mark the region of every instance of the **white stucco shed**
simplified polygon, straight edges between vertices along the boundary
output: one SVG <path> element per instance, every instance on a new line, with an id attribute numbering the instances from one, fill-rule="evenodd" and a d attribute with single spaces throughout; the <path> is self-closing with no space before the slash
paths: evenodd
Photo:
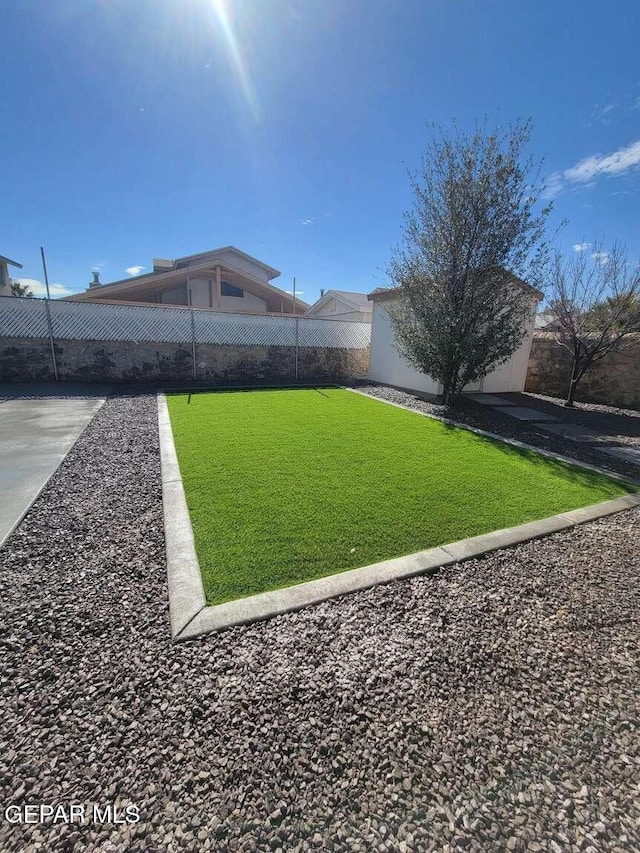
<path id="1" fill-rule="evenodd" d="M 373 304 L 369 377 L 373 381 L 405 389 L 435 395 L 442 394 L 442 385 L 431 377 L 417 371 L 399 354 L 395 347 L 393 329 L 387 308 L 397 300 L 399 291 L 395 289 L 379 289 L 370 294 L 368 298 Z M 478 382 L 463 389 L 468 392 L 498 393 L 503 392 L 519 392 L 524 390 L 535 320 L 537 303 L 543 297 L 540 292 L 523 283 L 530 291 L 531 308 L 525 329 L 525 334 L 522 343 L 509 360 Z"/>

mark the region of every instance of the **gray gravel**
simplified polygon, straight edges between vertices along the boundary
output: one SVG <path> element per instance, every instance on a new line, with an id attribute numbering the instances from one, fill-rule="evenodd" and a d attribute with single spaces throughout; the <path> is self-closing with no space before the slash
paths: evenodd
<path id="1" fill-rule="evenodd" d="M 0 824 L 0 851 L 328 850 L 333 851 L 627 851 L 640 849 L 639 629 L 640 625 L 640 512 L 636 510 L 441 571 L 438 575 L 390 584 L 258 624 L 180 645 L 170 644 L 163 547 L 155 399 L 125 395 L 108 400 L 0 557 L 0 802 L 135 803 L 143 820 L 133 827 Z"/>
<path id="2" fill-rule="evenodd" d="M 468 425 L 522 441 L 542 449 L 572 457 L 580 461 L 635 479 L 640 479 L 640 466 L 600 452 L 594 444 L 573 441 L 544 431 L 542 425 L 518 420 L 488 406 L 460 397 L 452 409 L 425 399 L 419 395 L 384 386 L 363 384 L 357 389 L 378 398 L 398 403 L 435 416 L 448 418 Z M 586 404 L 579 404 L 581 409 L 567 410 L 561 405 L 561 401 L 527 394 L 504 393 L 499 395 L 517 405 L 547 412 L 568 423 L 573 423 L 616 438 L 611 446 L 626 445 L 640 447 L 640 417 L 635 417 L 638 413 L 602 406 L 586 408 Z"/>
<path id="3" fill-rule="evenodd" d="M 595 430 L 614 439 L 616 444 L 640 447 L 640 411 L 599 404 L 594 404 L 578 402 L 572 409 L 566 409 L 563 405 L 563 400 L 543 395 L 526 394 L 512 395 L 527 405 L 532 405 L 542 410 L 558 416 L 564 421 Z"/>

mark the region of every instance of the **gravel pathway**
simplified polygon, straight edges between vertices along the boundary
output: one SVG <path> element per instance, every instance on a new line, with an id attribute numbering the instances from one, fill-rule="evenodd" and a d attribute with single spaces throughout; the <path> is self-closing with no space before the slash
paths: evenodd
<path id="1" fill-rule="evenodd" d="M 170 644 L 163 546 L 155 400 L 149 396 L 118 396 L 107 401 L 0 557 L 0 803 L 137 804 L 142 821 L 131 826 L 69 825 L 11 825 L 0 817 L 0 851 L 10 851 L 390 851 L 627 851 L 640 849 L 639 730 L 640 512 L 635 510 L 421 578 L 380 587 L 261 623 L 180 645 Z"/>
<path id="2" fill-rule="evenodd" d="M 401 404 L 435 416 L 449 418 L 468 425 L 522 441 L 536 447 L 568 456 L 589 464 L 640 480 L 640 467 L 624 460 L 612 457 L 597 450 L 597 446 L 583 442 L 577 442 L 543 431 L 542 425 L 518 420 L 488 406 L 459 398 L 455 409 L 449 409 L 442 405 L 428 401 L 411 393 L 384 386 L 372 385 L 358 385 L 357 389 L 381 399 Z M 592 412 L 588 410 L 575 410 L 565 417 L 566 410 L 551 402 L 552 398 L 542 398 L 531 395 L 506 393 L 499 395 L 517 405 L 542 409 L 565 421 L 621 438 L 616 443 L 640 447 L 640 417 L 626 417 L 626 410 L 614 410 L 609 407 L 596 407 L 602 409 L 608 408 L 608 412 Z"/>
<path id="3" fill-rule="evenodd" d="M 620 408 L 598 404 L 578 403 L 571 409 L 565 408 L 561 399 L 535 394 L 512 394 L 506 395 L 519 405 L 533 406 L 556 416 L 563 421 L 592 429 L 614 439 L 616 444 L 640 447 L 640 411 Z"/>

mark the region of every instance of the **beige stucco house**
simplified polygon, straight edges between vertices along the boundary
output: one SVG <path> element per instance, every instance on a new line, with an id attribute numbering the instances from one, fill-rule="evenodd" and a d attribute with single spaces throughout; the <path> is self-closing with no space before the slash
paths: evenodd
<path id="1" fill-rule="evenodd" d="M 269 283 L 281 273 L 276 269 L 231 246 L 228 246 L 171 260 L 154 258 L 152 272 L 102 284 L 97 273 L 85 292 L 64 298 L 73 301 L 104 301 L 187 306 L 230 312 L 304 314 L 309 305 L 297 298 L 294 303 L 292 295 Z"/>
<path id="2" fill-rule="evenodd" d="M 0 296 L 11 296 L 11 280 L 8 267 L 13 266 L 22 269 L 22 265 L 4 256 L 0 255 Z"/>
<path id="3" fill-rule="evenodd" d="M 366 293 L 353 292 L 330 289 L 326 291 L 321 290 L 321 296 L 306 312 L 307 317 L 366 322 L 371 322 L 373 310 Z"/>
<path id="4" fill-rule="evenodd" d="M 387 308 L 399 299 L 400 288 L 376 290 L 367 297 L 373 304 L 369 377 L 373 381 L 400 388 L 435 395 L 442 394 L 442 385 L 431 377 L 414 369 L 396 350 L 393 329 Z M 530 311 L 523 331 L 524 335 L 521 345 L 508 360 L 478 382 L 466 387 L 463 391 L 481 393 L 520 392 L 524 390 L 534 328 L 537 304 L 543 297 L 542 293 L 524 282 L 517 282 L 525 288 L 530 299 Z"/>

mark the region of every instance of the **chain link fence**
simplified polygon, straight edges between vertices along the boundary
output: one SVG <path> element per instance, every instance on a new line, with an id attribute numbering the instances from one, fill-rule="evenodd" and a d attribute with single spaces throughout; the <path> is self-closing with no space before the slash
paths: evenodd
<path id="1" fill-rule="evenodd" d="M 117 341 L 175 343 L 188 345 L 192 347 L 195 377 L 196 371 L 195 347 L 199 344 L 238 346 L 285 347 L 295 349 L 296 372 L 299 349 L 312 348 L 363 350 L 369 347 L 371 327 L 369 323 L 286 316 L 232 313 L 173 306 L 149 306 L 4 297 L 0 297 L 0 337 L 50 339 L 55 373 L 55 340 Z"/>

